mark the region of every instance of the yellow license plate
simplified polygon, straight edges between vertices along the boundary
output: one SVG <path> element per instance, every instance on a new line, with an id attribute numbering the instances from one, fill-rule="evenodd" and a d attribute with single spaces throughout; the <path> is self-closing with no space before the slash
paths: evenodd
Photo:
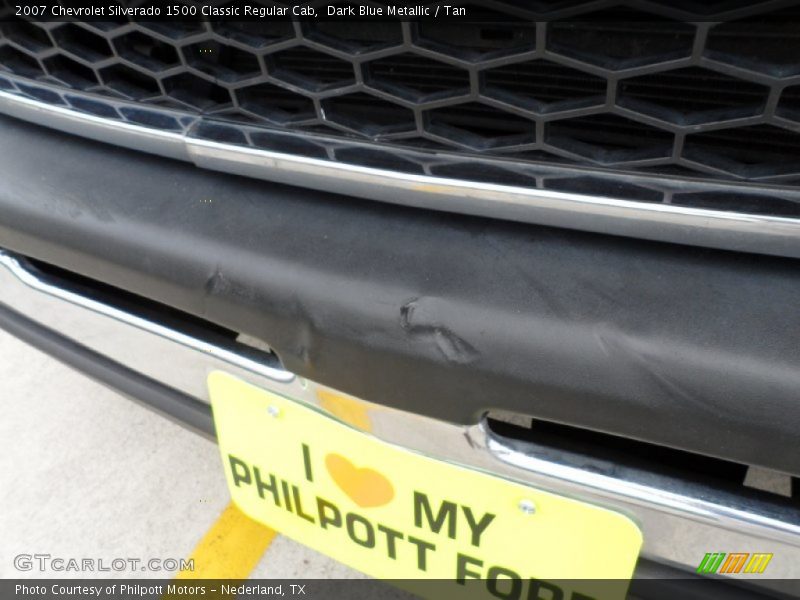
<path id="1" fill-rule="evenodd" d="M 459 587 L 459 581 L 483 580 L 496 591 L 510 590 L 522 598 L 577 597 L 575 591 L 600 600 L 624 598 L 642 541 L 640 530 L 624 515 L 478 471 L 441 461 L 384 442 L 298 402 L 253 386 L 224 373 L 216 372 L 209 376 L 210 394 L 223 465 L 233 501 L 246 514 L 289 537 L 369 575 L 386 579 L 441 579 Z M 528 595 L 529 585 L 543 586 L 541 594 Z M 615 578 L 598 588 L 591 580 Z M 561 596 L 547 589 L 549 584 L 562 588 Z"/>

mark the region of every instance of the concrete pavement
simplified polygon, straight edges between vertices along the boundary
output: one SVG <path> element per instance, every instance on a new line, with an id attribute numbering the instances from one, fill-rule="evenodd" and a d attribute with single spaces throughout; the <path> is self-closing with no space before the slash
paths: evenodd
<path id="1" fill-rule="evenodd" d="M 14 567 L 14 557 L 20 554 L 49 554 L 53 557 L 105 559 L 105 565 L 117 557 L 176 559 L 187 558 L 230 501 L 216 445 L 145 409 L 0 331 L 0 440 L 0 531 L 4 532 L 0 550 L 0 578 L 31 577 L 82 577 L 92 573 L 20 571 Z M 359 573 L 278 535 L 250 575 L 259 578 L 339 578 L 362 577 Z M 126 571 L 103 573 L 104 577 L 172 577 L 172 571 Z"/>

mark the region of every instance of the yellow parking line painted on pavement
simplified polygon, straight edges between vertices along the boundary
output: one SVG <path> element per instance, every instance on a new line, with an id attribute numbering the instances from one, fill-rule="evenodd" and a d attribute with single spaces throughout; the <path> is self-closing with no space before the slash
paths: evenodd
<path id="1" fill-rule="evenodd" d="M 185 570 L 178 573 L 175 579 L 246 579 L 258 563 L 264 553 L 278 533 L 243 514 L 231 501 L 196 547 L 189 559 L 193 560 L 194 571 Z"/>

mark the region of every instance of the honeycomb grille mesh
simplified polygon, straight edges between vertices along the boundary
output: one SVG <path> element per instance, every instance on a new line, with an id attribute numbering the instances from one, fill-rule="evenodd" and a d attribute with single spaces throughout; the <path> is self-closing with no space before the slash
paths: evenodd
<path id="1" fill-rule="evenodd" d="M 249 141 L 256 138 L 258 128 L 369 143 L 389 154 L 409 149 L 487 158 L 510 165 L 545 164 L 649 175 L 696 178 L 792 189 L 800 182 L 800 19 L 794 9 L 771 10 L 776 2 L 640 2 L 636 8 L 610 6 L 606 3 L 561 0 L 553 3 L 499 1 L 468 5 L 474 18 L 466 22 L 429 20 L 365 22 L 340 20 L 233 22 L 209 20 L 185 23 L 144 21 L 64 22 L 0 21 L 0 71 L 16 81 L 33 81 L 86 97 L 72 96 L 72 107 L 101 114 L 103 97 L 241 126 Z"/>

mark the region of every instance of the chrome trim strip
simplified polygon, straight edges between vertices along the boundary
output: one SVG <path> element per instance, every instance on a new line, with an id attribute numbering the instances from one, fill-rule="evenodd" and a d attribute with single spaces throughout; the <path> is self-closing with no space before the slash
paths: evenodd
<path id="1" fill-rule="evenodd" d="M 86 114 L 0 91 L 0 112 L 28 121 L 97 140 L 191 162 L 202 168 L 403 205 L 659 241 L 800 258 L 800 219 L 785 218 L 616 199 L 402 173 L 220 143 L 193 137 L 189 127 L 186 133 L 170 133 Z"/>
<path id="2" fill-rule="evenodd" d="M 190 161 L 186 145 L 184 133 L 169 132 L 100 117 L 41 102 L 6 92 L 0 91 L 0 114 L 4 114 L 40 125 L 99 141 L 179 160 Z"/>
<path id="3" fill-rule="evenodd" d="M 478 469 L 625 513 L 641 527 L 644 535 L 643 556 L 693 572 L 706 551 L 753 552 L 774 552 L 768 572 L 752 579 L 749 583 L 780 589 L 791 583 L 785 579 L 797 576 L 800 563 L 800 509 L 766 499 L 747 498 L 725 490 L 610 464 L 604 469 L 594 460 L 591 470 L 584 468 L 581 457 L 528 443 L 513 443 L 496 436 L 482 423 L 465 427 L 365 402 L 373 436 L 434 457 Z M 207 402 L 206 377 L 213 370 L 222 369 L 256 385 L 320 408 L 319 392 L 328 388 L 292 375 L 272 363 L 264 364 L 212 345 L 158 323 L 82 295 L 9 254 L 0 252 L 0 302 L 54 331 L 144 375 Z"/>

